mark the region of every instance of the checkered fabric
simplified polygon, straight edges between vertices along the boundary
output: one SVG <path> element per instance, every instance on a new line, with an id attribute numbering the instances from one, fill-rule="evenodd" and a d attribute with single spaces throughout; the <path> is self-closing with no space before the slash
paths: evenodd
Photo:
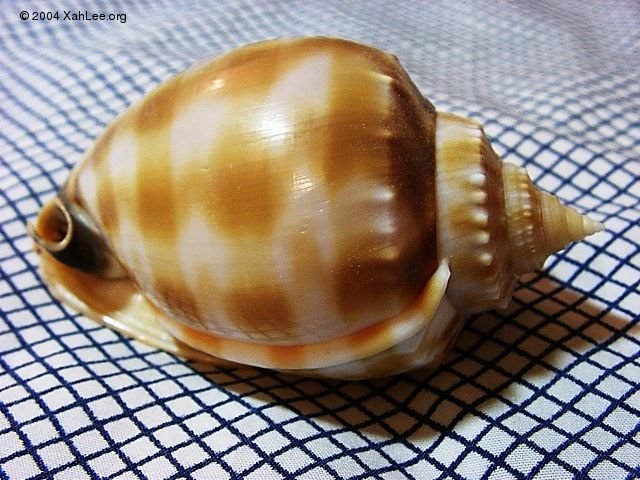
<path id="1" fill-rule="evenodd" d="M 11 479 L 176 479 L 375 478 L 379 479 L 640 478 L 640 293 L 640 7 L 637 2 L 432 2 L 375 0 L 371 2 L 255 0 L 243 3 L 215 0 L 208 3 L 185 1 L 147 2 L 5 2 L 0 5 L 0 271 L 0 477 Z M 605 224 L 607 230 L 550 258 L 542 272 L 523 277 L 509 308 L 472 317 L 440 369 L 367 382 L 341 382 L 299 378 L 255 369 L 219 369 L 187 362 L 106 330 L 53 300 L 40 279 L 25 225 L 55 192 L 84 151 L 114 117 L 155 85 L 191 64 L 243 44 L 274 37 L 316 34 L 356 39 L 396 54 L 423 93 L 439 107 L 480 120 L 504 159 L 525 166 L 537 184 Z M 127 15 L 125 20 L 64 20 L 65 11 Z M 45 12 L 45 19 L 31 20 L 33 12 Z M 57 12 L 61 18 L 46 20 L 46 12 Z"/>

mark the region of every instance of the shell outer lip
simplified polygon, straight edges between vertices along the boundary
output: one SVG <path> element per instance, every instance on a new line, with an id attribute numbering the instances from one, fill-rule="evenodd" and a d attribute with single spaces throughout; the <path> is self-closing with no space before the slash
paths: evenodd
<path id="1" fill-rule="evenodd" d="M 442 260 L 437 270 L 429 279 L 420 295 L 414 303 L 398 316 L 384 320 L 362 330 L 345 336 L 317 343 L 282 346 L 271 346 L 218 337 L 170 320 L 166 317 L 159 319 L 168 331 L 178 339 L 196 349 L 225 360 L 258 367 L 274 369 L 299 370 L 327 367 L 346 363 L 375 355 L 407 339 L 421 331 L 434 316 L 446 290 L 450 274 L 447 260 Z"/>
<path id="2" fill-rule="evenodd" d="M 95 321 L 129 337 L 135 338 L 147 344 L 173 354 L 198 362 L 224 364 L 228 363 L 183 344 L 164 330 L 158 319 L 160 313 L 133 285 L 128 279 L 111 279 L 99 278 L 91 274 L 79 271 L 61 263 L 45 250 L 40 250 L 41 263 L 40 272 L 51 294 L 62 303 L 67 305 Z M 95 302 L 86 289 L 87 284 L 94 284 L 100 290 L 103 298 L 117 299 L 122 305 L 120 310 L 106 309 Z"/>
<path id="3" fill-rule="evenodd" d="M 134 283 L 127 279 L 108 279 L 81 272 L 61 263 L 45 251 L 41 251 L 41 272 L 54 297 L 96 321 L 124 334 L 171 353 L 188 359 L 207 363 L 236 364 L 282 370 L 296 371 L 329 367 L 373 356 L 419 333 L 433 318 L 445 294 L 450 276 L 448 261 L 443 260 L 428 281 L 416 301 L 401 314 L 346 336 L 313 344 L 278 346 L 266 345 L 229 339 L 202 332 L 177 322 L 153 305 L 142 293 Z M 98 290 L 100 298 L 93 298 Z"/>

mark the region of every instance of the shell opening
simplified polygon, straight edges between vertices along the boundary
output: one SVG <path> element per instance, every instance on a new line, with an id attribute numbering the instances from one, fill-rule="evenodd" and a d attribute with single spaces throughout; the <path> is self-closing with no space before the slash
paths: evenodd
<path id="1" fill-rule="evenodd" d="M 60 193 L 43 207 L 35 223 L 29 225 L 29 233 L 38 247 L 43 249 L 50 254 L 58 261 L 75 269 L 106 278 L 123 278 L 128 276 L 125 270 L 113 254 L 90 217 L 81 209 L 67 200 L 63 193 Z"/>
<path id="2" fill-rule="evenodd" d="M 29 224 L 29 232 L 36 243 L 49 252 L 58 252 L 64 250 L 71 240 L 73 233 L 73 224 L 69 213 L 60 200 L 56 197 L 44 206 L 37 218 L 35 225 Z"/>

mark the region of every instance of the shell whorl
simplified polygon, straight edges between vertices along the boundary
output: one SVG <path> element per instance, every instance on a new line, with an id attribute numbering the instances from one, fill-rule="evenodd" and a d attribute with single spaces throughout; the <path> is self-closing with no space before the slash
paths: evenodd
<path id="1" fill-rule="evenodd" d="M 511 271 L 511 257 L 509 249 L 505 248 L 507 234 L 501 166 L 500 160 L 493 151 L 480 124 L 469 119 L 451 114 L 438 112 L 436 127 L 437 188 L 438 208 L 439 250 L 442 257 L 449 258 L 451 269 L 451 280 L 448 293 L 457 307 L 464 312 L 475 312 L 507 304 L 515 285 L 515 278 Z"/>
<path id="2" fill-rule="evenodd" d="M 451 280 L 448 293 L 461 312 L 471 313 L 498 307 L 503 308 L 509 303 L 518 275 L 541 268 L 547 257 L 571 243 L 604 229 L 602 225 L 579 213 L 573 208 L 562 205 L 556 197 L 535 187 L 524 168 L 502 161 L 493 150 L 480 124 L 466 118 L 438 111 L 436 126 L 436 145 L 439 246 L 440 256 L 449 259 L 451 267 Z"/>

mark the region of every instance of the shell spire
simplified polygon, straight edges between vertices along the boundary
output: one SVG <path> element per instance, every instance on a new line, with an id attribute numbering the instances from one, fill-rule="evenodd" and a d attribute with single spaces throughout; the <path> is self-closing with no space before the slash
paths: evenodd
<path id="1" fill-rule="evenodd" d="M 556 197 L 546 192 L 539 191 L 542 214 L 542 223 L 544 235 L 546 240 L 547 250 L 551 253 L 561 249 L 571 242 L 579 241 L 590 235 L 604 230 L 604 226 L 585 215 L 580 214 L 576 209 L 561 204 Z"/>
<path id="2" fill-rule="evenodd" d="M 547 257 L 571 243 L 604 229 L 603 225 L 582 215 L 572 207 L 563 206 L 553 195 L 537 189 L 524 168 L 502 161 L 493 149 L 480 124 L 470 119 L 438 111 L 436 137 L 439 250 L 442 257 L 450 259 L 451 277 L 448 293 L 457 309 L 465 313 L 479 312 L 492 308 L 504 308 L 510 300 L 519 275 L 540 269 Z"/>
<path id="3" fill-rule="evenodd" d="M 569 243 L 582 240 L 587 236 L 605 230 L 603 225 L 579 213 L 576 209 L 561 204 L 557 198 L 551 194 L 537 189 L 532 182 L 524 168 L 505 162 L 503 166 L 503 175 L 505 186 L 506 207 L 508 222 L 509 242 L 513 257 L 514 269 L 517 274 L 528 272 L 540 268 L 548 256 L 566 247 Z"/>

